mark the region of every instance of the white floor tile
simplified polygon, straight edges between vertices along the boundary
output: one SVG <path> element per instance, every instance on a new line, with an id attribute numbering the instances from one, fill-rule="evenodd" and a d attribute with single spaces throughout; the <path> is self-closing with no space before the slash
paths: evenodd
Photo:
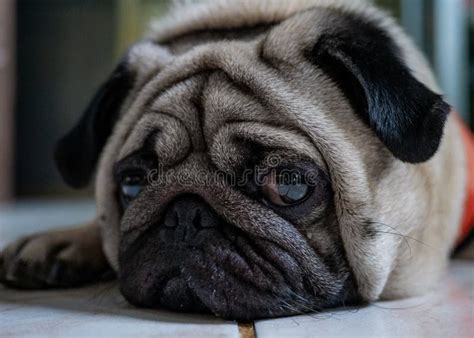
<path id="1" fill-rule="evenodd" d="M 436 293 L 422 297 L 395 301 L 381 302 L 359 309 L 345 309 L 335 310 L 313 315 L 305 315 L 280 319 L 259 321 L 255 325 L 258 338 L 281 337 L 290 337 L 294 338 L 307 337 L 448 337 L 474 337 L 474 262 L 456 261 L 451 264 L 450 269 Z"/>
<path id="2" fill-rule="evenodd" d="M 2 289 L 0 285 L 0 337 L 150 337 L 190 337 L 203 338 L 224 337 L 235 338 L 239 337 L 238 327 L 236 323 L 223 321 L 211 316 L 204 316 L 180 314 L 165 311 L 137 309 L 128 304 L 119 293 L 114 284 L 104 284 L 75 290 L 51 291 L 18 291 Z"/>

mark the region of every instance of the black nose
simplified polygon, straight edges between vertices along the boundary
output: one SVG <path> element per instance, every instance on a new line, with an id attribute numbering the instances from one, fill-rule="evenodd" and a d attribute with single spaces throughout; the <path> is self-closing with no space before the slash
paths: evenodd
<path id="1" fill-rule="evenodd" d="M 218 217 L 206 201 L 200 197 L 195 195 L 184 195 L 177 198 L 169 205 L 164 218 L 163 224 L 166 228 L 173 229 L 175 233 L 174 240 L 187 240 L 195 235 L 202 230 L 217 227 L 219 223 Z"/>

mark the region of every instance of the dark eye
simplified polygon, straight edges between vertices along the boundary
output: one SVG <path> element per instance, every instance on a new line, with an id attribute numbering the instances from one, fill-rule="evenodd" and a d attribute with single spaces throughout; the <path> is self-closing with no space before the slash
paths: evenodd
<path id="1" fill-rule="evenodd" d="M 291 206 L 303 202 L 311 194 L 312 190 L 311 186 L 306 183 L 303 176 L 295 170 L 285 170 L 281 171 L 273 170 L 263 178 L 262 183 L 261 190 L 266 199 L 276 206 Z"/>
<path id="2" fill-rule="evenodd" d="M 146 184 L 146 175 L 143 173 L 132 173 L 130 174 L 126 174 L 121 178 L 120 183 L 120 189 L 121 199 L 124 206 L 126 206 L 138 196 L 143 189 Z"/>

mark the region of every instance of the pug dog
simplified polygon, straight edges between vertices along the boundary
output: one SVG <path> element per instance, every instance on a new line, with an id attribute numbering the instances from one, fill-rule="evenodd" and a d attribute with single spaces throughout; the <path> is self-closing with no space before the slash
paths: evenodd
<path id="1" fill-rule="evenodd" d="M 131 47 L 105 84 L 100 88 L 77 125 L 59 143 L 55 157 L 64 180 L 76 189 L 85 186 L 95 176 L 97 218 L 89 226 L 28 236 L 6 247 L 1 255 L 0 277 L 5 285 L 21 288 L 73 287 L 98 280 L 109 267 L 115 271 L 122 295 L 132 304 L 142 307 L 213 313 L 221 317 L 240 320 L 294 315 L 342 305 L 418 295 L 433 288 L 449 257 L 467 209 L 469 175 L 467 145 L 461 136 L 462 125 L 444 99 L 425 58 L 391 17 L 364 1 L 344 0 L 216 0 L 177 4 L 168 15 L 154 24 L 149 34 Z"/>

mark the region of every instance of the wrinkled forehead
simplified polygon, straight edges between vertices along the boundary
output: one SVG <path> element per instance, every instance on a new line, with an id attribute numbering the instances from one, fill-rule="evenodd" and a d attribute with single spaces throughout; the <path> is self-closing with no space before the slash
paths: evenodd
<path id="1" fill-rule="evenodd" d="M 183 55 L 175 56 L 164 52 L 164 46 L 147 46 L 144 52 L 143 47 L 131 52 L 131 61 L 140 72 L 145 52 L 153 55 L 156 60 L 158 55 L 165 56 L 164 60 L 156 61 L 155 72 L 150 75 L 150 71 L 139 78 L 140 87 L 132 101 L 125 109 L 122 126 L 128 126 L 128 130 L 123 130 L 122 145 L 117 159 L 121 159 L 142 147 L 147 139 L 154 135 L 154 147 L 162 163 L 177 161 L 191 152 L 210 152 L 236 139 L 252 141 L 276 148 L 288 148 L 305 153 L 315 151 L 305 156 L 318 157 L 309 137 L 299 126 L 299 121 L 286 111 L 281 109 L 283 100 L 292 99 L 285 87 L 274 86 L 275 80 L 282 81 L 277 71 L 258 61 L 261 43 L 253 42 L 217 42 L 198 47 Z M 160 51 L 154 54 L 152 48 Z"/>

